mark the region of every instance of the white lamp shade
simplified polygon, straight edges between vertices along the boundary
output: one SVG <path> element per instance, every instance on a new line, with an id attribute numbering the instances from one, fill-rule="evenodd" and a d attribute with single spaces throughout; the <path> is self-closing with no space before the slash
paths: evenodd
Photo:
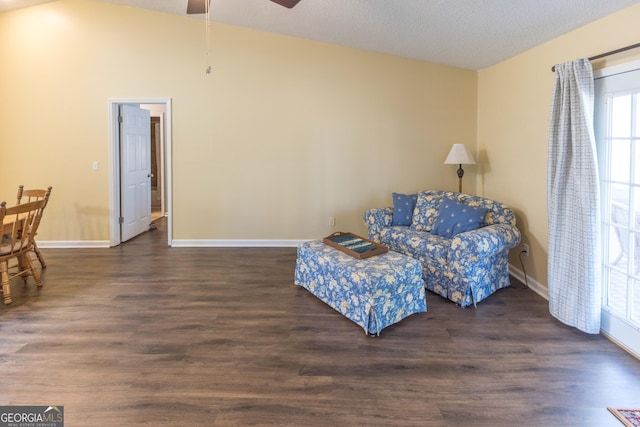
<path id="1" fill-rule="evenodd" d="M 444 163 L 445 164 L 476 164 L 475 160 L 473 156 L 467 147 L 463 144 L 454 144 L 451 149 Z"/>

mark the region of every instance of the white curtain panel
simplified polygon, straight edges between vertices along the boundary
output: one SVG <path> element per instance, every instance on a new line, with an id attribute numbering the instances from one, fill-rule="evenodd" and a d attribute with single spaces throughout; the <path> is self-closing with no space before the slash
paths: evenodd
<path id="1" fill-rule="evenodd" d="M 600 221 L 600 198 L 596 151 L 593 126 L 594 94 L 593 70 L 587 58 L 556 65 L 556 75 L 551 114 L 548 145 L 548 176 L 547 191 L 549 234 L 548 279 L 550 313 L 560 321 L 587 333 L 597 334 L 600 330 L 601 290 Z"/>

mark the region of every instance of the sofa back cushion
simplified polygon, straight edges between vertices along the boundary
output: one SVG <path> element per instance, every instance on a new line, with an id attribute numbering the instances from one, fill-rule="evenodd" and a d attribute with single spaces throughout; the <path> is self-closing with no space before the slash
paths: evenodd
<path id="1" fill-rule="evenodd" d="M 501 223 L 515 225 L 516 221 L 515 215 L 509 207 L 501 203 L 483 197 L 447 191 L 430 190 L 419 192 L 413 214 L 413 218 L 411 228 L 417 231 L 431 232 L 438 215 L 440 207 L 444 198 L 449 198 L 470 206 L 487 208 L 483 226 Z"/>

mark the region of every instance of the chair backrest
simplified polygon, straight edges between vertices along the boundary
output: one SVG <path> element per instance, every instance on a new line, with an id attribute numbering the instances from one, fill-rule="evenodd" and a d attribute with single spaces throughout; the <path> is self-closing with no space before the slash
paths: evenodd
<path id="1" fill-rule="evenodd" d="M 32 247 L 35 235 L 41 219 L 44 208 L 47 202 L 47 197 L 40 200 L 26 203 L 7 208 L 5 202 L 0 202 L 0 230 L 2 230 L 2 238 L 0 246 L 0 257 L 13 256 L 24 251 L 28 250 Z"/>
<path id="2" fill-rule="evenodd" d="M 635 252 L 634 257 L 636 260 L 640 259 L 640 233 L 636 232 L 640 229 L 640 215 L 634 211 L 630 212 L 628 202 L 625 203 L 616 201 L 612 201 L 611 206 L 611 220 L 620 245 L 622 250 L 625 254 L 629 253 L 630 214 L 635 215 L 631 219 L 635 232 L 633 236 Z"/>
<path id="3" fill-rule="evenodd" d="M 27 189 L 25 190 L 23 185 L 20 185 L 18 189 L 17 196 L 17 200 L 16 204 L 18 205 L 24 202 L 29 202 L 36 201 L 44 199 L 48 200 L 52 187 L 50 186 L 46 189 Z M 22 200 L 24 197 L 24 201 Z"/>
<path id="4" fill-rule="evenodd" d="M 16 205 L 26 202 L 30 202 L 44 200 L 45 202 L 43 209 L 47 206 L 50 195 L 51 195 L 52 187 L 50 186 L 46 189 L 27 189 L 25 190 L 23 185 L 20 185 L 18 189 L 17 196 L 17 200 Z"/>

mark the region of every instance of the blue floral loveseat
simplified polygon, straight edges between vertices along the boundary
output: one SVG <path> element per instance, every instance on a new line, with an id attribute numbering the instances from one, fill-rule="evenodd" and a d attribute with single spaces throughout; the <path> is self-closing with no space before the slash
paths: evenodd
<path id="1" fill-rule="evenodd" d="M 416 194 L 408 195 L 393 193 L 394 206 L 369 210 L 363 214 L 370 239 L 385 245 L 391 250 L 408 255 L 420 261 L 426 288 L 464 307 L 480 302 L 499 289 L 510 286 L 508 267 L 508 250 L 519 244 L 521 235 L 517 227 L 514 212 L 504 204 L 485 198 L 461 193 L 440 191 L 423 191 Z"/>

